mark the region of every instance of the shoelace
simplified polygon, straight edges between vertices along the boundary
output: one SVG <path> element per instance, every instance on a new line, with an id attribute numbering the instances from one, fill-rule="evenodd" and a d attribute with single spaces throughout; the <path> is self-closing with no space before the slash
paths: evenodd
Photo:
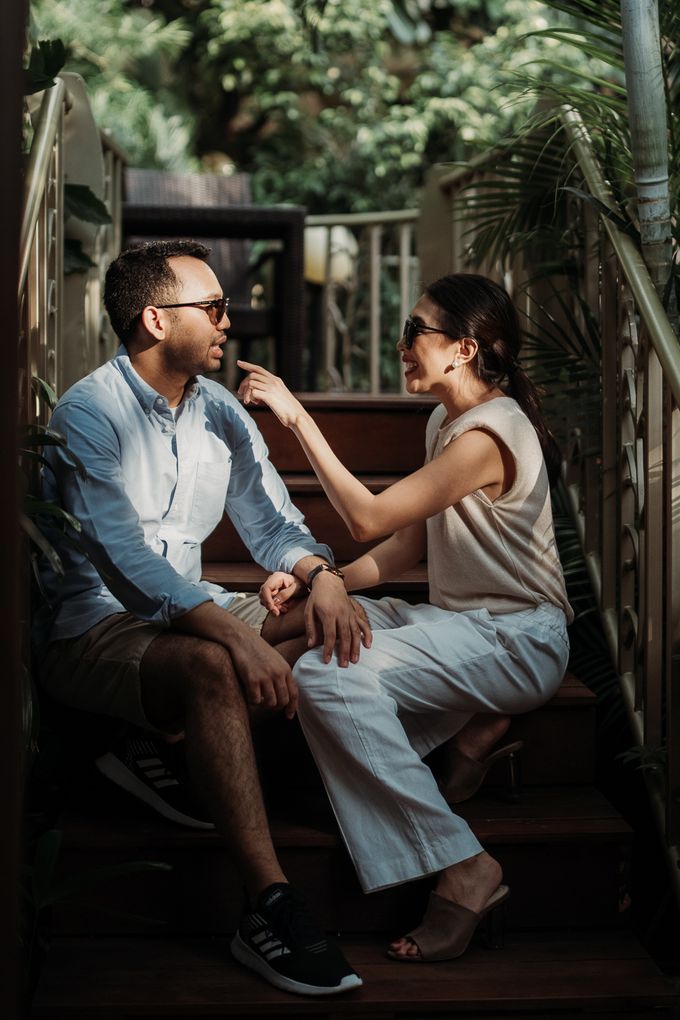
<path id="1" fill-rule="evenodd" d="M 285 936 L 285 941 L 306 948 L 315 948 L 326 944 L 325 937 L 309 913 L 303 901 L 293 890 L 286 893 L 274 904 L 266 912 L 271 922 L 272 926 L 278 934 Z"/>

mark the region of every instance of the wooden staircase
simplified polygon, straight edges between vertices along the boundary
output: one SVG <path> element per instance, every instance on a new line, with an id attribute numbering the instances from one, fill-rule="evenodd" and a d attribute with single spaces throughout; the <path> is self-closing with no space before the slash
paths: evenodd
<path id="1" fill-rule="evenodd" d="M 671 1017 L 679 1004 L 672 988 L 626 928 L 619 907 L 633 835 L 625 822 L 593 786 L 595 698 L 576 677 L 567 674 L 557 695 L 539 711 L 514 720 L 509 736 L 523 739 L 523 796 L 518 803 L 507 799 L 500 767 L 490 773 L 480 794 L 459 808 L 482 842 L 501 862 L 512 894 L 508 905 L 506 947 L 500 953 L 475 944 L 459 962 L 409 966 L 385 958 L 385 941 L 419 919 L 430 885 L 426 880 L 364 897 L 339 837 L 321 782 L 297 724 L 275 719 L 258 733 L 258 751 L 275 841 L 285 873 L 301 888 L 328 930 L 337 933 L 349 959 L 364 978 L 363 988 L 336 999 L 307 999 L 277 991 L 232 961 L 227 946 L 244 904 L 240 883 L 228 855 L 215 834 L 179 828 L 161 820 L 93 773 L 72 795 L 63 818 L 62 874 L 77 874 L 94 865 L 136 860 L 162 860 L 173 870 L 128 876 L 98 886 L 53 910 L 53 944 L 34 1002 L 33 1016 L 66 1018 L 229 1017 L 276 1016 L 363 1020 L 494 1017 Z M 431 404 L 407 398 L 313 397 L 306 399 L 341 458 L 376 490 L 422 463 L 424 430 Z M 361 551 L 325 499 L 293 437 L 267 411 L 254 412 L 273 457 L 316 536 L 332 545 L 340 562 Z M 228 521 L 204 545 L 204 576 L 242 590 L 256 590 L 265 574 L 252 563 Z M 381 589 L 419 602 L 427 598 L 425 565 Z"/>

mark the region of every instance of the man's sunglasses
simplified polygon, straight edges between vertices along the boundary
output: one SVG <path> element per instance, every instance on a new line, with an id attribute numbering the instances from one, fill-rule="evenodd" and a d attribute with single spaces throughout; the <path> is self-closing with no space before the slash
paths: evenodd
<path id="1" fill-rule="evenodd" d="M 165 309 L 185 307 L 197 307 L 203 309 L 210 319 L 211 323 L 215 326 L 222 320 L 229 306 L 229 297 L 222 297 L 222 298 L 210 300 L 159 305 L 154 307 Z"/>
<path id="2" fill-rule="evenodd" d="M 428 326 L 418 322 L 410 316 L 406 318 L 401 339 L 404 347 L 409 351 L 412 347 L 415 339 L 419 334 L 430 333 L 438 333 L 453 339 L 457 339 L 439 328 Z"/>

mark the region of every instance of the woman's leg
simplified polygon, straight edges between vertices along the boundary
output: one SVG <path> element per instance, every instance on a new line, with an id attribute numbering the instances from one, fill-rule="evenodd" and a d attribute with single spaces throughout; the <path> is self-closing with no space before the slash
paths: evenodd
<path id="1" fill-rule="evenodd" d="M 547 699 L 559 683 L 566 658 L 566 644 L 555 640 L 551 617 L 537 610 L 513 615 L 514 622 L 492 620 L 487 613 L 452 614 L 427 606 L 401 608 L 392 614 L 397 630 L 376 629 L 376 614 L 367 606 L 374 629 L 373 648 L 362 651 L 360 662 L 345 669 L 323 664 L 317 652 L 305 654 L 294 670 L 301 690 L 300 718 L 364 889 L 369 891 L 440 871 L 481 854 L 483 850 L 465 822 L 451 813 L 421 755 L 458 730 L 477 712 L 523 712 Z"/>
<path id="2" fill-rule="evenodd" d="M 481 713 L 472 717 L 466 725 L 452 738 L 457 749 L 468 757 L 481 762 L 509 729 L 511 719 L 510 715 Z"/>

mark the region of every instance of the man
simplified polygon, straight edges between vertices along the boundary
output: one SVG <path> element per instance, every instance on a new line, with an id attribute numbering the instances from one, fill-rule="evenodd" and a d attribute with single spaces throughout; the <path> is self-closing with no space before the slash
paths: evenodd
<path id="1" fill-rule="evenodd" d="M 121 718 L 153 734 L 184 734 L 188 771 L 239 864 L 253 909 L 245 915 L 232 945 L 235 957 L 281 988 L 307 994 L 336 993 L 360 985 L 362 980 L 312 922 L 280 868 L 269 834 L 251 740 L 249 710 L 260 706 L 294 716 L 298 694 L 289 663 L 322 635 L 326 662 L 336 645 L 339 664 L 357 661 L 363 626 L 334 569 L 329 548 L 314 541 L 267 456 L 266 447 L 251 418 L 222 386 L 200 374 L 219 369 L 228 327 L 227 300 L 206 260 L 210 250 L 192 241 L 160 241 L 124 252 L 108 267 L 104 302 L 121 346 L 115 358 L 73 386 L 55 408 L 51 426 L 64 437 L 67 447 L 49 446 L 43 493 L 79 520 L 82 533 L 53 536 L 67 575 L 61 582 L 46 565 L 44 575 L 51 610 L 37 622 L 47 648 L 41 675 L 42 687 L 56 700 L 83 709 Z M 287 569 L 312 586 L 305 612 L 307 639 L 300 642 L 300 613 L 266 619 L 257 597 L 240 595 L 201 581 L 200 546 L 226 510 L 255 559 L 268 569 Z"/>

